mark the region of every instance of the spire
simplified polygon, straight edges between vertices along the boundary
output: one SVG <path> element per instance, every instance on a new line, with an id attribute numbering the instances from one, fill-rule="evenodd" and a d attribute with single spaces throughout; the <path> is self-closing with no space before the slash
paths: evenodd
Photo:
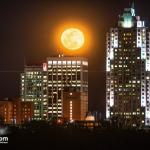
<path id="1" fill-rule="evenodd" d="M 135 9 L 135 2 L 136 1 L 132 0 L 131 8 L 134 9 Z"/>
<path id="2" fill-rule="evenodd" d="M 132 16 L 135 16 L 135 0 L 132 0 L 131 6 L 131 10 Z"/>

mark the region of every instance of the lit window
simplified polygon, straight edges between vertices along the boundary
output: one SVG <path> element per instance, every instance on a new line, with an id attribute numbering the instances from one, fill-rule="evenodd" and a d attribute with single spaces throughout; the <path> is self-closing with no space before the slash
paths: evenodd
<path id="1" fill-rule="evenodd" d="M 77 64 L 80 65 L 81 63 L 81 61 L 77 61 Z"/>
<path id="2" fill-rule="evenodd" d="M 49 63 L 51 66 L 52 62 L 53 61 L 48 61 L 48 65 Z"/>
<path id="3" fill-rule="evenodd" d="M 84 61 L 83 60 L 83 65 L 88 66 L 88 62 Z"/>
<path id="4" fill-rule="evenodd" d="M 53 61 L 53 65 L 56 65 L 57 63 L 57 61 Z"/>
<path id="5" fill-rule="evenodd" d="M 71 61 L 67 61 L 67 64 L 71 65 Z"/>
<path id="6" fill-rule="evenodd" d="M 61 65 L 61 61 L 58 61 L 58 64 Z"/>
<path id="7" fill-rule="evenodd" d="M 72 61 L 72 65 L 76 65 L 76 61 Z"/>

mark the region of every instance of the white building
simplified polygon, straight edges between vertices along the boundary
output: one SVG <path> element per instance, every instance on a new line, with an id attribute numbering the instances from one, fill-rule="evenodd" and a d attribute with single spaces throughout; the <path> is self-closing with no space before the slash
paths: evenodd
<path id="1" fill-rule="evenodd" d="M 125 8 L 123 14 L 119 16 L 118 26 L 111 28 L 107 34 L 106 61 L 106 118 L 110 119 L 118 116 L 122 121 L 125 126 L 139 126 L 143 125 L 150 126 L 150 30 L 145 26 L 145 22 L 140 19 L 140 17 L 135 15 L 134 3 L 133 2 L 131 8 Z"/>
<path id="2" fill-rule="evenodd" d="M 54 117 L 58 116 L 59 117 L 63 116 L 62 111 L 63 104 L 62 103 L 63 97 L 63 93 L 72 91 L 83 92 L 87 93 L 87 97 L 88 95 L 88 62 L 86 58 L 78 57 L 49 57 L 48 59 L 47 57 L 48 71 L 48 102 L 49 116 L 53 116 Z M 88 98 L 87 101 L 88 103 Z"/>

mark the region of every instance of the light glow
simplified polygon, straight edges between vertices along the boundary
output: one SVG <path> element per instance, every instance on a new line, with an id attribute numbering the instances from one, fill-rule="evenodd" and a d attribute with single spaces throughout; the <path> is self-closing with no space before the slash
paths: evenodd
<path id="1" fill-rule="evenodd" d="M 125 20 L 123 23 L 123 27 L 126 28 L 130 28 L 134 25 L 133 24 L 131 20 Z"/>
<path id="2" fill-rule="evenodd" d="M 70 50 L 76 50 L 81 48 L 84 44 L 84 36 L 83 32 L 76 28 L 71 28 L 67 29 L 62 33 L 61 38 L 61 42 L 65 48 L 69 49 Z"/>

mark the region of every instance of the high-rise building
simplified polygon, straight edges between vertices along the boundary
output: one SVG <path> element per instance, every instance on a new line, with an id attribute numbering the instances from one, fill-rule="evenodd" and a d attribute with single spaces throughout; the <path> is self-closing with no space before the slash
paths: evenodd
<path id="1" fill-rule="evenodd" d="M 64 96 L 63 98 L 63 93 L 65 92 L 69 92 L 70 89 L 76 92 L 86 93 L 87 95 L 87 103 L 88 101 L 88 62 L 86 58 L 78 57 L 50 57 L 47 59 L 48 69 L 48 104 L 49 116 L 56 117 L 62 117 L 63 115 L 63 103 L 62 103 Z M 80 110 L 80 107 L 76 109 L 79 109 L 76 111 Z M 82 99 L 78 98 L 82 101 Z"/>
<path id="2" fill-rule="evenodd" d="M 32 101 L 34 104 L 34 115 L 33 119 L 38 120 L 40 120 L 47 119 L 48 115 L 47 107 L 48 105 L 47 99 L 48 101 L 47 94 L 47 73 L 44 71 L 42 66 L 37 65 L 33 65 L 31 66 L 25 66 L 24 71 L 25 72 L 21 74 L 21 100 L 24 101 Z"/>
<path id="3" fill-rule="evenodd" d="M 150 30 L 146 27 L 145 22 L 141 20 L 139 16 L 136 16 L 135 11 L 134 4 L 133 2 L 131 8 L 125 8 L 123 14 L 119 16 L 118 26 L 111 28 L 107 35 L 107 43 L 106 52 L 107 50 L 106 59 L 106 119 L 112 119 L 115 117 L 121 123 L 126 126 L 145 126 L 143 125 L 150 126 Z"/>
<path id="4" fill-rule="evenodd" d="M 53 118 L 58 118 L 63 117 L 63 103 L 62 103 L 64 98 L 63 93 L 65 92 L 69 92 L 70 89 L 74 91 L 75 92 L 85 93 L 87 95 L 86 100 L 88 104 L 88 62 L 86 58 L 78 57 L 66 57 L 60 56 L 58 57 L 51 57 L 47 58 L 47 62 L 43 63 L 43 67 L 41 66 L 26 66 L 24 70 L 24 73 L 21 74 L 21 95 L 22 101 L 33 101 L 34 103 L 34 118 L 32 119 L 47 119 L 49 120 Z M 85 106 L 87 110 L 89 106 Z M 82 101 L 82 99 L 78 98 Z"/>

